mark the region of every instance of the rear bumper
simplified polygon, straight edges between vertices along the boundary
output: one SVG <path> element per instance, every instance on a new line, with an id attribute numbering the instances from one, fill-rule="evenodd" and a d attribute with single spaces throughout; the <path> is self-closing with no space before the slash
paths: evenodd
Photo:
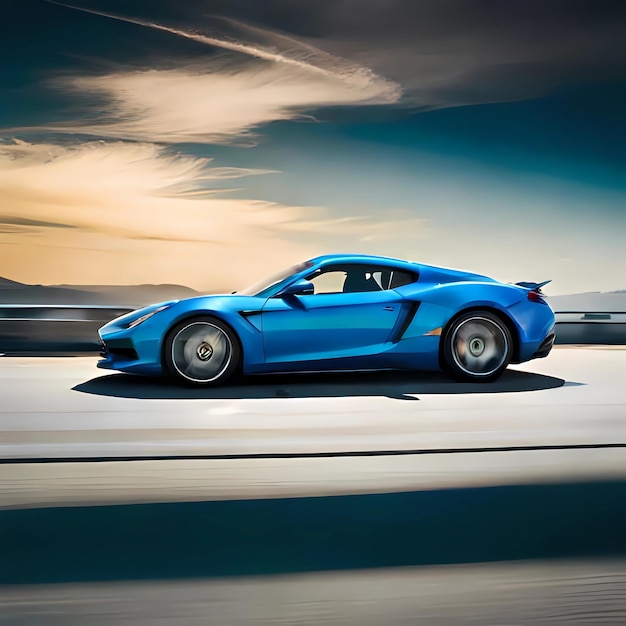
<path id="1" fill-rule="evenodd" d="M 537 351 L 532 356 L 533 359 L 546 357 L 550 352 L 554 344 L 556 338 L 556 334 L 553 330 L 544 340 L 540 345 Z"/>

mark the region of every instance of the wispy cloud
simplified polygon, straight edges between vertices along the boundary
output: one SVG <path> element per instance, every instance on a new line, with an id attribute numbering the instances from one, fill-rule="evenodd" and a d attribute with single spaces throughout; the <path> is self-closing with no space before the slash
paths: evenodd
<path id="1" fill-rule="evenodd" d="M 333 220 L 323 209 L 230 197 L 222 182 L 275 173 L 266 169 L 213 166 L 210 159 L 191 156 L 165 148 L 162 144 L 188 142 L 236 142 L 260 125 L 279 120 L 292 119 L 320 106 L 389 103 L 400 99 L 401 88 L 363 66 L 287 37 L 233 22 L 228 27 L 265 41 L 253 43 L 242 38 L 212 36 L 144 20 L 73 7 L 82 11 L 168 33 L 225 51 L 221 56 L 208 55 L 174 68 L 151 68 L 52 79 L 53 85 L 68 92 L 99 95 L 69 123 L 37 126 L 36 131 L 72 134 L 71 144 L 52 141 L 34 144 L 18 139 L 0 144 L 0 195 L 11 212 L 31 224 L 5 224 L 5 237 L 23 244 L 12 252 L 12 264 L 22 272 L 17 278 L 28 279 L 35 272 L 39 280 L 70 282 L 119 281 L 118 268 L 123 263 L 125 282 L 152 280 L 183 282 L 199 287 L 216 284 L 215 271 L 219 272 L 219 283 L 240 285 L 288 262 L 327 250 L 323 240 L 351 232 L 357 237 L 365 222 L 347 223 Z M 67 230 L 44 228 L 44 235 L 32 227 L 55 222 L 71 225 Z M 101 140 L 80 143 L 75 134 L 92 134 Z M 85 256 L 86 243 L 92 253 Z"/>
<path id="2" fill-rule="evenodd" d="M 222 37 L 210 36 L 189 30 L 171 27 L 151 21 L 55 2 L 51 2 L 61 6 L 165 32 L 210 46 L 243 54 L 255 58 L 286 65 L 330 79 L 342 81 L 354 88 L 368 93 L 368 97 L 380 101 L 396 101 L 401 93 L 400 85 L 377 75 L 368 68 L 293 39 L 267 30 L 249 27 L 235 19 L 229 21 L 240 28 L 253 32 L 262 33 L 278 46 L 268 47 Z M 280 50 L 279 46 L 285 42 L 289 44 L 287 50 Z"/>
<path id="3" fill-rule="evenodd" d="M 160 3 L 113 3 L 144 12 L 142 18 L 77 7 L 55 8 L 49 13 L 63 22 L 68 40 L 59 39 L 56 28 L 23 14 L 23 30 L 40 29 L 33 38 L 7 38 L 30 77 L 49 71 L 48 80 L 21 90 L 22 98 L 34 97 L 21 115 L 4 118 L 3 125 L 27 124 L 51 111 L 47 90 L 51 84 L 68 106 L 53 113 L 66 122 L 39 124 L 26 136 L 14 129 L 1 135 L 33 138 L 40 143 L 0 143 L 0 211 L 0 265 L 24 282 L 185 282 L 197 287 L 239 286 L 287 263 L 325 251 L 351 250 L 419 258 L 427 262 L 468 266 L 487 273 L 508 272 L 507 279 L 543 277 L 547 264 L 564 266 L 561 278 L 550 271 L 548 276 L 577 285 L 581 268 L 607 280 L 606 257 L 620 258 L 623 198 L 603 200 L 613 213 L 609 227 L 599 219 L 597 189 L 587 199 L 560 189 L 551 196 L 535 182 L 501 190 L 503 172 L 471 172 L 470 163 L 433 165 L 436 156 L 387 150 L 359 159 L 367 147 L 355 141 L 343 155 L 331 153 L 342 141 L 322 137 L 290 164 L 288 153 L 271 157 L 292 171 L 287 177 L 261 168 L 217 167 L 213 161 L 173 151 L 172 143 L 253 143 L 268 123 L 313 116 L 320 106 L 346 106 L 348 114 L 358 106 L 400 104 L 419 109 L 529 98 L 570 83 L 587 84 L 625 74 L 623 5 L 599 8 L 590 0 L 567 7 L 539 0 L 517 3 L 465 0 L 443 3 L 437 0 L 332 0 L 196 1 L 165 0 Z M 115 38 L 88 47 L 86 31 L 104 25 L 138 40 L 107 53 Z M 270 175 L 285 204 L 255 200 L 252 188 L 271 199 L 271 184 L 254 184 L 246 177 Z M 542 254 L 512 253 L 520 236 L 536 243 Z M 228 16 L 202 15 L 203 8 L 218 5 Z M 32 53 L 33 41 L 50 51 L 49 59 Z M 334 213 L 298 202 L 329 203 Z M 578 252 L 573 264 L 563 261 L 573 248 Z M 69 0 L 78 3 L 112 5 L 98 0 Z M 489 148 L 478 139 L 476 154 Z M 238 188 L 237 199 L 225 186 Z M 247 153 L 252 163 L 263 157 Z"/>
<path id="4" fill-rule="evenodd" d="M 102 96 L 99 114 L 102 121 L 90 122 L 80 120 L 67 124 L 41 127 L 40 130 L 91 134 L 99 136 L 144 141 L 171 142 L 227 142 L 237 140 L 259 125 L 275 121 L 297 118 L 305 111 L 322 106 L 352 104 L 367 101 L 374 94 L 367 88 L 355 87 L 340 80 L 312 75 L 290 68 L 280 67 L 274 64 L 258 66 L 254 64 L 223 71 L 212 71 L 187 68 L 114 73 L 104 76 L 77 77 L 56 81 L 60 87 L 82 93 L 96 93 Z"/>
<path id="5" fill-rule="evenodd" d="M 623 3 L 611 3 L 600 10 L 592 0 L 570 3 L 565 11 L 560 3 L 531 0 L 517 3 L 474 0 L 455 0 L 445 3 L 435 0 L 374 0 L 334 0 L 330 2 L 299 0 L 295 10 L 293 0 L 266 0 L 256 2 L 218 2 L 223 16 L 198 15 L 192 27 L 167 25 L 148 19 L 61 4 L 78 10 L 164 32 L 249 58 L 276 63 L 350 85 L 353 90 L 366 92 L 379 103 L 394 103 L 400 100 L 408 106 L 430 108 L 531 98 L 563 85 L 622 77 L 626 66 L 623 43 L 626 32 L 625 10 Z M 198 11 L 215 3 L 193 3 Z M 280 28 L 300 33 L 296 38 Z"/>
<path id="6" fill-rule="evenodd" d="M 256 200 L 223 197 L 209 187 L 212 180 L 250 175 L 255 169 L 212 168 L 210 159 L 185 156 L 154 144 L 98 141 L 68 146 L 29 143 L 0 143 L 0 196 L 13 217 L 0 218 L 12 230 L 3 234 L 21 245 L 10 253 L 17 280 L 48 282 L 183 282 L 199 288 L 221 285 L 242 286 L 287 263 L 327 251 L 334 241 L 380 232 L 381 227 L 373 220 L 332 218 L 322 208 L 294 206 Z M 200 195 L 187 195 L 195 189 Z"/>
<path id="7" fill-rule="evenodd" d="M 75 228 L 75 226 L 68 224 L 44 220 L 37 220 L 8 215 L 0 215 L 0 226 L 10 226 L 30 228 Z"/>
<path id="8" fill-rule="evenodd" d="M 246 225 L 257 227 L 274 224 L 279 216 L 282 223 L 299 217 L 305 209 L 251 200 L 246 201 L 215 197 L 215 193 L 186 198 L 188 192 L 215 191 L 210 189 L 211 180 L 223 178 L 223 168 L 218 168 L 214 177 L 209 159 L 183 155 L 152 144 L 96 141 L 70 146 L 47 144 L 0 144 L 0 193 L 6 206 L 21 217 L 10 220 L 12 224 L 50 225 L 49 215 L 55 214 L 54 223 L 94 230 L 115 231 L 133 236 L 193 239 L 204 242 L 204 234 L 214 232 L 207 238 L 224 242 L 237 238 L 235 230 Z M 236 168 L 229 168 L 229 178 L 236 176 Z M 251 170 L 247 169 L 240 175 L 249 175 Z"/>
<path id="9" fill-rule="evenodd" d="M 208 57 L 173 69 L 152 68 L 138 71 L 119 71 L 99 76 L 79 76 L 55 80 L 56 87 L 80 93 L 95 93 L 101 96 L 99 109 L 90 111 L 87 121 L 41 126 L 39 130 L 79 133 L 143 141 L 176 142 L 224 142 L 243 135 L 253 128 L 269 122 L 296 118 L 322 106 L 388 104 L 399 101 L 402 93 L 400 85 L 374 73 L 369 68 L 288 37 L 229 20 L 230 28 L 264 37 L 266 44 L 249 42 L 231 37 L 217 37 L 136 18 L 62 4 L 62 6 L 164 32 L 233 53 L 230 57 Z"/>

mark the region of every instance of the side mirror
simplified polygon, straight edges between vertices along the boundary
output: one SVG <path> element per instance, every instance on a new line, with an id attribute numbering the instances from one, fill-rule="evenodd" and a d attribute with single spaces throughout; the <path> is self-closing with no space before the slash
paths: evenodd
<path id="1" fill-rule="evenodd" d="M 314 295 L 314 287 L 312 283 L 304 279 L 300 279 L 284 288 L 277 296 L 282 297 L 289 295 Z"/>

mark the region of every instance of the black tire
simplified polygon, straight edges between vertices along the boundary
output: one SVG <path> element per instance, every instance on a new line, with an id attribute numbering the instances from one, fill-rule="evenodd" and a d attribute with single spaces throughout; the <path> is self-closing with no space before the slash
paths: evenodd
<path id="1" fill-rule="evenodd" d="M 230 327 L 217 318 L 210 316 L 198 316 L 183 321 L 172 328 L 168 333 L 165 341 L 163 358 L 165 367 L 170 376 L 178 382 L 189 386 L 216 386 L 225 382 L 238 370 L 241 358 L 241 348 L 237 337 Z"/>
<path id="2" fill-rule="evenodd" d="M 454 320 L 447 330 L 443 339 L 442 367 L 452 377 L 459 380 L 475 382 L 491 382 L 497 380 L 508 366 L 513 350 L 513 340 L 510 332 L 505 323 L 496 315 L 488 311 L 476 310 L 464 314 Z"/>

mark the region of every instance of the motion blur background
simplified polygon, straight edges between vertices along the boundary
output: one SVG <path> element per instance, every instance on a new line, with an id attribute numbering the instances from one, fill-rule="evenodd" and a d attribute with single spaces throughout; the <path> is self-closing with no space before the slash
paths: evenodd
<path id="1" fill-rule="evenodd" d="M 616 0 L 87 0 L 0 0 L 0 624 L 237 624 L 241 623 L 428 624 L 624 623 L 626 619 L 626 390 L 623 381 L 626 364 L 626 3 Z M 493 385 L 454 384 L 438 374 L 379 373 L 269 377 L 214 390 L 191 390 L 119 374 L 98 376 L 93 355 L 71 356 L 97 348 L 97 326 L 127 310 L 155 301 L 239 289 L 294 263 L 329 251 L 381 254 L 484 273 L 504 282 L 553 280 L 545 289 L 559 320 L 556 346 L 549 358 L 514 367 Z"/>

